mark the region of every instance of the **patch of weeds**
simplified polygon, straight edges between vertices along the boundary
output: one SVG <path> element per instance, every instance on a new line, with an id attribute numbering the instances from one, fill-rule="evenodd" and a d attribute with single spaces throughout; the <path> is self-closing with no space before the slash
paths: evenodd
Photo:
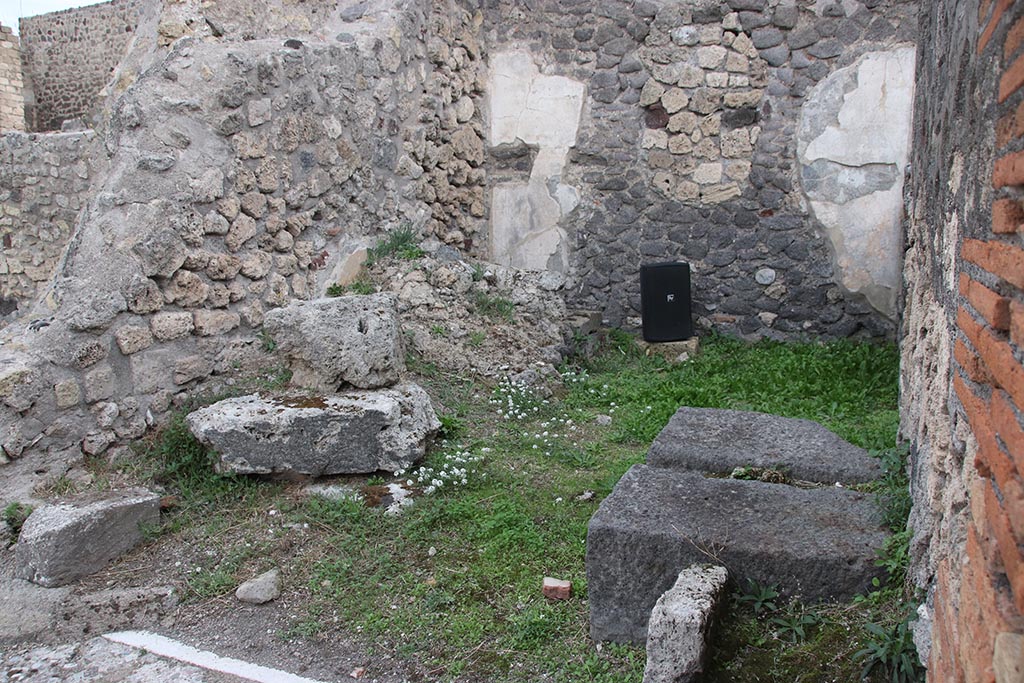
<path id="1" fill-rule="evenodd" d="M 895 683 L 917 683 L 925 680 L 925 672 L 919 661 L 908 620 L 905 620 L 888 629 L 875 624 L 867 624 L 866 628 L 871 636 L 865 647 L 854 654 L 854 659 L 863 662 L 864 667 L 861 673 L 862 679 L 866 679 L 876 668 L 881 670 L 886 680 Z"/>
<path id="2" fill-rule="evenodd" d="M 753 611 L 754 615 L 758 616 L 778 610 L 778 599 L 781 595 L 775 586 L 765 586 L 752 579 L 748 579 L 746 591 L 737 595 L 736 599 L 738 603 L 749 606 Z"/>
<path id="3" fill-rule="evenodd" d="M 482 459 L 482 455 L 474 454 L 467 450 L 456 449 L 450 450 L 445 450 L 431 458 L 430 463 L 421 466 L 410 472 L 406 484 L 410 486 L 421 487 L 424 493 L 428 495 L 445 488 L 466 487 L 478 477 L 485 478 L 486 474 L 479 471 L 478 464 Z M 404 471 L 400 471 L 395 475 L 400 477 L 404 475 Z"/>
<path id="4" fill-rule="evenodd" d="M 482 281 L 485 277 L 485 270 L 481 264 L 478 263 L 473 265 L 472 276 L 472 282 L 478 282 Z"/>
<path id="5" fill-rule="evenodd" d="M 422 355 L 414 351 L 407 351 L 405 359 L 407 369 L 413 373 L 425 377 L 434 377 L 438 375 L 439 371 L 436 363 L 424 359 Z"/>
<path id="6" fill-rule="evenodd" d="M 261 350 L 267 353 L 273 353 L 277 347 L 277 343 L 266 329 L 262 329 L 258 336 Z"/>
<path id="7" fill-rule="evenodd" d="M 430 329 L 430 333 L 434 336 L 444 338 L 449 336 L 449 332 L 447 328 L 440 324 L 433 324 Z"/>
<path id="8" fill-rule="evenodd" d="M 293 375 L 293 371 L 286 366 L 277 366 L 272 368 L 265 368 L 261 373 L 254 381 L 257 387 L 266 391 L 275 391 L 283 389 L 289 385 Z"/>
<path id="9" fill-rule="evenodd" d="M 791 613 L 783 616 L 772 617 L 771 623 L 777 627 L 777 636 L 781 639 L 795 644 L 806 640 L 810 629 L 820 624 L 822 619 L 817 613 L 800 609 L 799 605 L 793 604 L 791 608 Z"/>
<path id="10" fill-rule="evenodd" d="M 371 282 L 362 279 L 358 279 L 346 285 L 338 283 L 334 283 L 328 286 L 325 293 L 329 297 L 340 297 L 348 294 L 361 295 L 367 295 L 376 293 L 377 289 Z"/>
<path id="11" fill-rule="evenodd" d="M 59 476 L 48 480 L 41 486 L 41 492 L 48 496 L 58 497 L 69 496 L 78 492 L 78 485 L 65 474 Z"/>
<path id="12" fill-rule="evenodd" d="M 468 341 L 469 347 L 476 348 L 480 347 L 486 338 L 486 334 L 482 331 L 474 331 L 470 333 Z"/>
<path id="13" fill-rule="evenodd" d="M 772 483 L 789 483 L 791 480 L 787 474 L 783 471 L 775 469 L 752 466 L 735 467 L 728 477 L 739 480 L 758 481 Z"/>
<path id="14" fill-rule="evenodd" d="M 23 525 L 33 510 L 32 506 L 17 502 L 12 502 L 5 507 L 2 512 L 2 519 L 8 528 L 13 539 L 16 540 L 19 535 Z"/>
<path id="15" fill-rule="evenodd" d="M 510 300 L 506 298 L 498 296 L 492 296 L 486 292 L 478 291 L 474 294 L 473 302 L 475 311 L 479 314 L 492 319 L 500 319 L 510 323 L 514 322 L 515 304 Z"/>
<path id="16" fill-rule="evenodd" d="M 464 421 L 455 415 L 449 414 L 442 414 L 438 416 L 441 426 L 438 436 L 444 440 L 453 440 L 457 438 L 466 431 L 466 425 Z"/>
<path id="17" fill-rule="evenodd" d="M 405 226 L 391 232 L 375 246 L 367 250 L 366 265 L 372 266 L 379 261 L 389 257 L 393 257 L 403 260 L 411 260 L 421 257 L 425 253 L 416 245 L 417 237 L 411 227 Z"/>

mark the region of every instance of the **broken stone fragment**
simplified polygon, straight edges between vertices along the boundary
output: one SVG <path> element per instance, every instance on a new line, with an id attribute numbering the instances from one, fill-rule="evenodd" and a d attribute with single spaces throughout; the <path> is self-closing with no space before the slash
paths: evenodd
<path id="1" fill-rule="evenodd" d="M 263 604 L 271 601 L 279 597 L 281 592 L 280 585 L 280 571 L 275 568 L 241 584 L 234 594 L 239 601 L 251 604 Z"/>
<path id="2" fill-rule="evenodd" d="M 647 661 L 643 683 L 678 683 L 696 680 L 703 669 L 707 637 L 714 611 L 727 581 L 727 571 L 724 567 L 693 565 L 681 571 L 674 585 L 659 598 L 651 613 L 646 647 Z"/>
<path id="3" fill-rule="evenodd" d="M 284 472 L 316 476 L 335 474 L 370 473 L 380 470 L 395 472 L 406 469 L 423 456 L 428 442 L 440 427 L 428 395 L 417 384 L 405 383 L 389 389 L 374 391 L 355 391 L 327 397 L 298 397 L 264 398 L 254 395 L 226 399 L 188 415 L 187 423 L 195 436 L 220 454 L 218 469 L 225 472 L 270 474 Z"/>
<path id="4" fill-rule="evenodd" d="M 15 576 L 45 587 L 62 586 L 95 572 L 142 541 L 144 527 L 159 523 L 159 496 L 146 490 L 134 489 L 122 492 L 86 495 L 39 507 L 29 516 L 22 528 L 15 554 Z"/>
<path id="5" fill-rule="evenodd" d="M 264 326 L 278 344 L 278 349 L 288 357 L 293 374 L 292 384 L 322 392 L 333 392 L 344 386 L 370 389 L 393 385 L 398 382 L 405 367 L 395 300 L 390 294 L 375 294 L 366 296 L 347 296 L 295 302 L 266 314 Z"/>
<path id="6" fill-rule="evenodd" d="M 546 576 L 543 580 L 542 591 L 544 596 L 549 599 L 556 600 L 566 600 L 571 597 L 572 583 L 567 580 L 561 580 Z"/>

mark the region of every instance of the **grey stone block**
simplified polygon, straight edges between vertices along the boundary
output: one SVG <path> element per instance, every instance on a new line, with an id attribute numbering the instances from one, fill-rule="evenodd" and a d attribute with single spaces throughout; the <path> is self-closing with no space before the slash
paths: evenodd
<path id="1" fill-rule="evenodd" d="M 830 599 L 848 599 L 871 588 L 871 580 L 883 574 L 875 565 L 876 553 L 886 536 L 871 496 L 838 488 L 807 489 L 757 482 L 710 478 L 703 475 L 636 465 L 625 474 L 611 495 L 604 500 L 588 525 L 586 561 L 592 637 L 597 641 L 644 643 L 651 609 L 685 566 L 710 562 L 725 566 L 734 580 L 743 584 L 748 579 L 778 587 L 784 594 L 812 602 Z"/>
<path id="2" fill-rule="evenodd" d="M 371 473 L 381 469 L 394 472 L 407 468 L 424 455 L 427 443 L 440 427 L 429 397 L 417 384 L 404 383 L 390 389 L 346 393 L 328 397 L 298 397 L 264 398 L 254 395 L 227 399 L 192 413 L 187 418 L 188 427 L 200 441 L 216 450 L 220 456 L 218 470 L 239 473 L 293 473 L 317 476 L 348 473 Z"/>
<path id="3" fill-rule="evenodd" d="M 292 384 L 325 392 L 333 392 L 348 385 L 368 390 L 397 383 L 405 367 L 395 300 L 393 296 L 386 294 L 374 294 L 365 296 L 346 296 L 294 302 L 266 314 L 264 326 L 278 344 L 278 349 L 290 358 L 293 373 Z"/>
<path id="4" fill-rule="evenodd" d="M 681 571 L 674 585 L 659 598 L 651 613 L 646 648 L 647 658 L 643 683 L 679 683 L 696 680 L 704 668 L 706 643 L 714 613 L 728 578 L 727 570 L 722 566 L 694 565 Z"/>
<path id="5" fill-rule="evenodd" d="M 119 493 L 82 496 L 38 508 L 28 518 L 23 526 L 15 552 L 15 576 L 45 587 L 62 586 L 97 571 L 110 561 L 131 549 L 144 538 L 140 527 L 159 523 L 159 496 L 148 491 L 136 489 Z"/>
<path id="6" fill-rule="evenodd" d="M 853 484 L 874 481 L 881 473 L 878 462 L 865 451 L 845 441 L 816 422 L 745 411 L 684 407 L 679 409 L 653 443 L 648 453 L 647 463 L 653 467 L 727 474 L 737 467 L 751 466 L 781 470 L 798 480 L 828 484 Z"/>

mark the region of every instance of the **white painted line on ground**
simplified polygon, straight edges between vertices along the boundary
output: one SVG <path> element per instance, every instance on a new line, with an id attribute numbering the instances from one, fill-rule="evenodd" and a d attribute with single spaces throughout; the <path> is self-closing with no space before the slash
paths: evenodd
<path id="1" fill-rule="evenodd" d="M 261 683 L 322 683 L 312 679 L 306 678 L 282 671 L 232 658 L 224 657 L 189 646 L 164 636 L 145 631 L 125 631 L 106 634 L 103 637 L 110 641 L 142 649 L 160 656 L 173 659 L 206 669 Z"/>

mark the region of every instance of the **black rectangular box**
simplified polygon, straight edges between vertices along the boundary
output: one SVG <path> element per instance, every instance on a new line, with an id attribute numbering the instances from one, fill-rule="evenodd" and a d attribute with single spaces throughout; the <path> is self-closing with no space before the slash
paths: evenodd
<path id="1" fill-rule="evenodd" d="M 641 266 L 640 276 L 642 324 L 644 340 L 650 342 L 664 342 L 685 340 L 693 336 L 691 309 L 690 267 L 688 263 L 678 262 L 666 262 Z"/>

